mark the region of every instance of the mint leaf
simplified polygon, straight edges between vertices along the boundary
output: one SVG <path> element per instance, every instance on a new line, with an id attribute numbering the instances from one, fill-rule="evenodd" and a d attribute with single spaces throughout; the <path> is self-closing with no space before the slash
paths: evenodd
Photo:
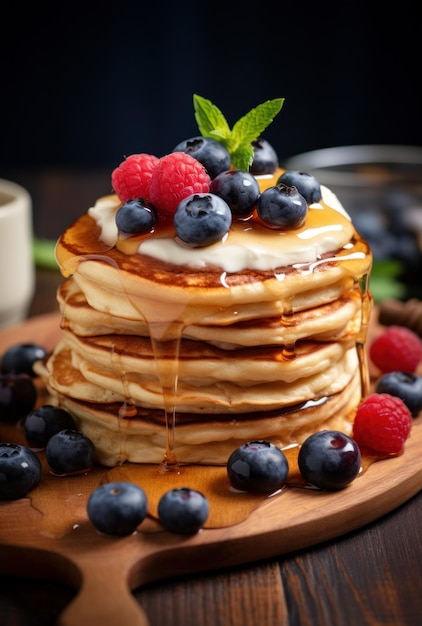
<path id="1" fill-rule="evenodd" d="M 249 144 L 243 144 L 231 153 L 231 160 L 233 165 L 236 169 L 244 171 L 248 171 L 251 164 L 252 164 L 254 153 L 253 145 Z"/>
<path id="2" fill-rule="evenodd" d="M 280 111 L 284 103 L 284 98 L 269 100 L 257 106 L 236 122 L 231 130 L 222 112 L 210 101 L 194 93 L 193 99 L 195 115 L 199 130 L 202 136 L 215 139 L 223 144 L 231 155 L 231 160 L 234 167 L 241 170 L 248 170 L 253 160 L 254 151 L 251 143 L 260 136 Z"/>
<path id="3" fill-rule="evenodd" d="M 239 119 L 235 124 L 232 131 L 232 136 L 233 140 L 237 141 L 239 145 L 249 143 L 258 138 L 269 125 L 280 111 L 285 100 L 281 98 L 266 102 L 249 111 L 246 115 Z"/>
<path id="4" fill-rule="evenodd" d="M 218 136 L 222 138 L 230 137 L 230 128 L 222 112 L 209 100 L 195 94 L 194 94 L 193 99 L 195 115 L 195 118 L 202 136 L 212 138 Z"/>

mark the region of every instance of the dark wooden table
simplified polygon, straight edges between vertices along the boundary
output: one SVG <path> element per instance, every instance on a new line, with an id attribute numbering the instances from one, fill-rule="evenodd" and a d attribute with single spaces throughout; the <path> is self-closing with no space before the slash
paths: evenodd
<path id="1" fill-rule="evenodd" d="M 298 552 L 225 570 L 162 581 L 134 591 L 134 596 L 144 609 L 152 626 L 416 626 L 422 622 L 422 493 L 420 492 L 402 506 L 368 526 L 332 541 Z M 67 174 L 60 184 L 60 176 L 34 178 L 33 188 L 29 179 L 13 177 L 16 181 L 25 183 L 37 199 L 36 233 L 41 237 L 54 236 L 78 214 L 83 213 L 96 196 L 109 192 L 107 175 L 92 176 L 81 192 L 81 175 Z M 58 616 L 75 594 L 74 590 L 58 582 L 2 575 L 0 579 L 0 626 L 47 626 L 56 624 Z M 56 310 L 55 291 L 61 277 L 57 270 L 37 268 L 37 288 L 30 315 L 37 315 Z M 63 212 L 60 200 L 64 191 L 68 209 Z"/>

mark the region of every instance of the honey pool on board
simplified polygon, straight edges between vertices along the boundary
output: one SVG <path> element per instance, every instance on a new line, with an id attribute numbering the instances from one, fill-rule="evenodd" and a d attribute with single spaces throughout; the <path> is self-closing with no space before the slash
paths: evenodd
<path id="1" fill-rule="evenodd" d="M 163 531 L 163 527 L 159 524 L 157 511 L 159 499 L 166 491 L 175 487 L 188 486 L 205 494 L 210 504 L 210 514 L 204 525 L 205 530 L 229 527 L 240 523 L 248 519 L 252 512 L 260 508 L 263 504 L 272 502 L 276 505 L 286 494 L 295 492 L 299 503 L 301 498 L 317 496 L 320 490 L 307 485 L 300 475 L 297 465 L 298 445 L 284 450 L 289 464 L 289 475 L 287 483 L 277 492 L 269 494 L 260 494 L 240 492 L 231 488 L 225 468 L 220 466 L 205 466 L 193 465 L 181 466 L 179 472 L 167 472 L 164 477 L 157 465 L 128 463 L 112 469 L 96 466 L 87 472 L 71 476 L 56 476 L 49 469 L 43 451 L 38 452 L 43 468 L 41 483 L 24 499 L 3 504 L 4 506 L 21 507 L 25 501 L 29 502 L 34 515 L 33 526 L 34 531 L 52 539 L 58 539 L 82 532 L 88 523 L 86 505 L 89 496 L 96 487 L 107 482 L 125 480 L 138 484 L 147 493 L 148 503 L 148 516 L 139 526 L 138 532 L 149 534 Z M 362 455 L 362 469 L 356 480 L 366 472 L 374 462 L 385 459 L 382 455 L 377 456 L 364 451 Z M 25 444 L 21 428 L 7 424 L 4 432 L 11 440 Z M 334 498 L 336 492 L 329 494 Z"/>

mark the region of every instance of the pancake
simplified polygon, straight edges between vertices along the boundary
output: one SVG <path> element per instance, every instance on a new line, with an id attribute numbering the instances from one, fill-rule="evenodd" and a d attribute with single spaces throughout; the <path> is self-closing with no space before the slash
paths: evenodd
<path id="1" fill-rule="evenodd" d="M 167 400 L 178 411 L 213 413 L 230 410 L 234 413 L 255 411 L 258 407 L 274 408 L 303 401 L 320 394 L 331 395 L 346 385 L 356 369 L 357 359 L 354 344 L 335 342 L 327 343 L 301 342 L 294 359 L 284 359 L 281 349 L 271 347 L 266 350 L 248 349 L 227 352 L 196 342 L 185 341 L 179 352 L 177 389 L 167 391 Z M 171 346 L 167 353 L 165 344 L 159 356 L 155 357 L 147 339 L 137 337 L 117 336 L 106 336 L 80 340 L 73 335 L 65 333 L 63 340 L 56 348 L 54 359 L 50 362 L 54 376 L 51 386 L 62 393 L 93 402 L 101 396 L 101 401 L 128 401 L 132 404 L 152 408 L 163 408 L 162 380 L 172 380 L 174 366 L 174 356 Z M 64 384 L 60 384 L 56 361 L 64 363 L 67 368 L 72 367 L 84 377 L 85 386 L 79 395 L 73 388 L 67 373 Z M 100 395 L 99 388 L 104 390 Z"/>
<path id="2" fill-rule="evenodd" d="M 195 463 L 211 465 L 224 465 L 233 450 L 247 441 L 256 439 L 258 431 L 260 438 L 269 441 L 282 448 L 301 443 L 316 430 L 332 429 L 351 434 L 351 416 L 361 397 L 360 375 L 356 370 L 354 376 L 342 391 L 329 397 L 325 397 L 280 410 L 242 414 L 235 417 L 231 414 L 217 414 L 206 420 L 201 420 L 199 415 L 178 413 L 174 424 L 177 435 L 174 446 L 174 455 L 180 463 Z M 130 461 L 136 463 L 162 463 L 163 451 L 168 447 L 165 417 L 162 411 L 138 408 L 129 418 L 122 417 L 122 403 L 92 403 L 81 401 L 66 395 L 61 397 L 61 405 L 72 413 L 78 428 L 95 443 L 98 463 L 111 467 Z"/>
<path id="3" fill-rule="evenodd" d="M 246 319 L 238 312 L 236 319 L 241 321 L 230 323 L 221 318 L 219 326 L 203 323 L 181 327 L 182 336 L 189 339 L 201 340 L 226 349 L 241 346 L 266 345 L 284 345 L 293 343 L 298 340 L 308 338 L 323 341 L 338 340 L 350 334 L 354 336 L 360 324 L 361 306 L 361 297 L 358 289 L 351 289 L 334 300 L 310 310 L 302 310 L 292 315 L 283 315 L 281 305 L 275 316 L 273 310 L 267 311 L 260 309 L 255 312 L 255 319 Z M 57 298 L 67 326 L 75 335 L 85 336 L 111 334 L 125 334 L 149 337 L 148 324 L 143 318 L 135 320 L 118 317 L 104 311 L 99 311 L 89 306 L 84 294 L 73 279 L 68 279 L 59 286 Z"/>
<path id="4" fill-rule="evenodd" d="M 235 447 L 252 439 L 266 439 L 281 447 L 303 442 L 311 433 L 328 427 L 350 433 L 353 413 L 366 389 L 367 377 L 363 352 L 371 305 L 368 283 L 372 260 L 370 248 L 360 236 L 338 199 L 324 186 L 321 200 L 309 206 L 304 225 L 290 230 L 267 227 L 254 215 L 245 220 L 234 220 L 228 234 L 219 242 L 198 248 L 182 245 L 166 219 L 151 234 L 123 237 L 116 231 L 115 214 L 122 203 L 116 195 L 104 196 L 60 236 L 55 253 L 65 279 L 56 293 L 62 316 L 63 337 L 46 363 L 45 378 L 52 397 L 72 413 L 80 430 L 94 442 L 99 462 L 109 467 L 123 462 L 150 463 L 170 462 L 224 464 Z M 279 171 L 259 179 L 261 190 L 275 184 Z"/>

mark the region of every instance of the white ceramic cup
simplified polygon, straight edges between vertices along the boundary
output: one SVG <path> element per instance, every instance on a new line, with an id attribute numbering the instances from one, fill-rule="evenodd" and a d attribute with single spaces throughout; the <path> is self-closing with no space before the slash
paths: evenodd
<path id="1" fill-rule="evenodd" d="M 25 188 L 11 181 L 0 179 L 0 328 L 21 322 L 27 316 L 33 297 L 35 286 L 35 271 L 32 246 L 33 239 L 32 206 L 31 196 Z"/>

